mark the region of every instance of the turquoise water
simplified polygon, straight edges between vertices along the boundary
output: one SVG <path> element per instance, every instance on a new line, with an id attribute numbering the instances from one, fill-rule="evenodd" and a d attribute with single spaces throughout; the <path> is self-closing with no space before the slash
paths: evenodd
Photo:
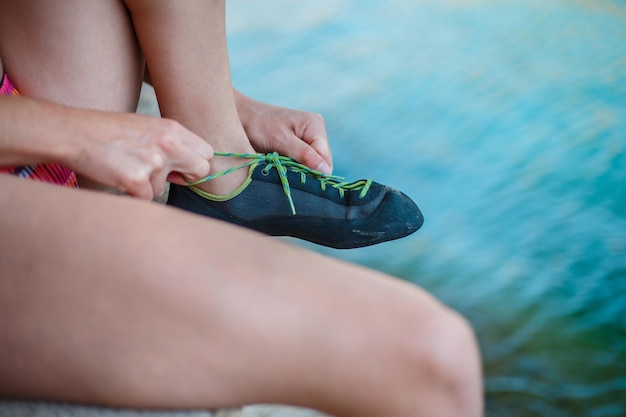
<path id="1" fill-rule="evenodd" d="M 484 358 L 488 416 L 574 416 L 599 417 L 626 416 L 626 2 L 602 0 L 460 0 L 422 1 L 326 0 L 310 2 L 232 0 L 228 2 L 229 37 L 234 84 L 255 98 L 283 105 L 317 111 L 325 117 L 334 152 L 336 172 L 352 179 L 370 177 L 401 189 L 418 201 L 426 217 L 424 228 L 410 238 L 349 252 L 312 248 L 398 276 L 422 286 L 467 317 L 476 329 Z"/>

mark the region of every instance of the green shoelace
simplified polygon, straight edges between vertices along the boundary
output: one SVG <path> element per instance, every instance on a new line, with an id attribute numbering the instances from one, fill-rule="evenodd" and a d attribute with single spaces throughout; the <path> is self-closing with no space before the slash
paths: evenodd
<path id="1" fill-rule="evenodd" d="M 327 186 L 337 189 L 342 199 L 346 191 L 351 191 L 360 190 L 359 198 L 363 198 L 366 195 L 371 185 L 372 180 L 359 180 L 351 183 L 345 182 L 343 177 L 321 173 L 297 162 L 288 157 L 280 155 L 276 152 L 264 154 L 232 153 L 214 152 L 215 156 L 235 157 L 250 160 L 242 164 L 208 176 L 187 185 L 195 185 L 221 177 L 235 171 L 260 162 L 266 162 L 267 165 L 263 168 L 263 173 L 268 174 L 272 168 L 276 169 L 280 178 L 283 190 L 288 199 L 293 215 L 297 214 L 295 208 L 291 195 L 290 186 L 287 177 L 287 170 L 299 173 L 301 182 L 306 183 L 307 177 L 311 177 L 319 182 L 322 190 L 326 190 Z"/>

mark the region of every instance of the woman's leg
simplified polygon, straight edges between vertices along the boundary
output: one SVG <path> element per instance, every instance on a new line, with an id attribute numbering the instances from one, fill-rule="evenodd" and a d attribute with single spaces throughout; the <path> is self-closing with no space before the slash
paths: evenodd
<path id="1" fill-rule="evenodd" d="M 183 2 L 134 0 L 97 2 L 80 0 L 60 0 L 56 1 L 24 0 L 0 3 L 0 53 L 6 70 L 23 94 L 75 107 L 127 112 L 136 110 L 144 69 L 143 53 L 146 57 L 162 116 L 176 120 L 206 140 L 218 151 L 250 153 L 255 152 L 239 120 L 231 81 L 226 42 L 224 1 L 187 0 Z M 239 186 L 247 175 L 246 170 L 240 170 L 200 186 L 207 191 L 218 194 L 227 194 Z M 213 173 L 242 163 L 237 159 L 218 157 L 212 161 Z"/>
<path id="2" fill-rule="evenodd" d="M 217 152 L 255 153 L 244 130 L 237 111 L 231 79 L 226 37 L 224 0 L 186 0 L 182 3 L 169 0 L 124 0 L 130 12 L 135 30 L 145 56 L 152 83 L 155 88 L 162 116 L 176 120 L 209 142 Z M 247 170 L 241 170 L 200 185 L 206 191 L 222 195 L 228 194 L 240 185 L 247 176 Z M 218 172 L 239 164 L 243 161 L 232 158 L 216 157 L 212 159 L 212 172 Z"/>
<path id="3" fill-rule="evenodd" d="M 22 0 L 0 2 L 0 54 L 7 72 L 22 94 L 74 107 L 113 111 L 132 112 L 136 110 L 144 69 L 143 58 L 126 8 L 121 1 L 95 1 L 73 0 L 45 1 L 37 0 Z"/>
<path id="4" fill-rule="evenodd" d="M 254 402 L 281 402 L 314 407 L 342 416 L 478 415 L 480 404 L 479 364 L 475 344 L 466 324 L 419 290 L 375 273 L 300 251 L 244 231 L 157 206 L 121 198 L 59 189 L 0 175 L 0 223 L 0 390 L 7 395 L 151 407 L 213 407 Z M 71 0 L 44 2 L 25 0 L 0 4 L 0 56 L 23 93 L 73 106 L 121 111 L 134 110 L 139 89 L 142 62 L 126 10 L 120 3 Z M 133 18 L 137 23 L 141 18 L 135 10 Z"/>
<path id="5" fill-rule="evenodd" d="M 73 107 L 124 112 L 134 112 L 137 107 L 144 70 L 144 61 L 126 8 L 121 1 L 105 1 L 61 0 L 57 1 L 22 0 L 0 2 L 0 56 L 4 63 L 5 69 L 22 94 Z M 80 185 L 89 188 L 99 188 L 98 184 L 84 177 L 79 177 Z"/>
<path id="6" fill-rule="evenodd" d="M 479 416 L 481 404 L 481 381 L 477 349 L 471 331 L 465 322 L 418 288 L 373 271 L 336 261 L 241 229 L 165 207 L 126 198 L 84 191 L 80 192 L 0 175 L 0 339 L 0 394 L 24 398 L 42 398 L 133 407 L 209 408 L 254 403 L 284 403 L 315 408 L 339 416 Z"/>

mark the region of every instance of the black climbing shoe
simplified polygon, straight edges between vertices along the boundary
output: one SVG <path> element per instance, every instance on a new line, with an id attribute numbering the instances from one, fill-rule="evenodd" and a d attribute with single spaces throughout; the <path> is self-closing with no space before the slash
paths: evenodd
<path id="1" fill-rule="evenodd" d="M 245 158 L 250 162 L 211 176 L 188 186 L 171 184 L 167 204 L 202 215 L 223 220 L 274 236 L 292 236 L 326 246 L 341 249 L 364 247 L 404 237 L 417 231 L 423 225 L 423 217 L 418 207 L 409 197 L 397 190 L 369 180 L 362 180 L 351 183 L 343 182 L 341 177 L 320 173 L 276 153 L 264 154 L 215 154 Z M 194 185 L 228 173 L 249 165 L 249 177 L 236 191 L 226 196 L 217 196 L 199 189 Z"/>

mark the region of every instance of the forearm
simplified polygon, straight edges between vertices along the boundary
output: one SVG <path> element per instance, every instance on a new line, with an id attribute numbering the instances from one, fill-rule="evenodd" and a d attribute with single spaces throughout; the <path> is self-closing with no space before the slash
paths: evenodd
<path id="1" fill-rule="evenodd" d="M 149 199 L 162 194 L 165 188 L 166 178 L 177 182 L 195 181 L 208 175 L 210 167 L 209 161 L 213 152 L 210 146 L 199 137 L 171 120 L 155 118 L 141 115 L 70 108 L 30 98 L 0 96 L 0 166 L 7 166 L 52 161 L 61 163 L 81 174 L 104 185 L 122 190 L 133 196 Z"/>
<path id="2" fill-rule="evenodd" d="M 39 100 L 24 97 L 6 96 L 0 96 L 0 166 L 20 165 L 53 161 L 64 163 L 70 160 L 74 151 L 74 138 L 70 131 L 66 120 L 69 109 Z"/>

